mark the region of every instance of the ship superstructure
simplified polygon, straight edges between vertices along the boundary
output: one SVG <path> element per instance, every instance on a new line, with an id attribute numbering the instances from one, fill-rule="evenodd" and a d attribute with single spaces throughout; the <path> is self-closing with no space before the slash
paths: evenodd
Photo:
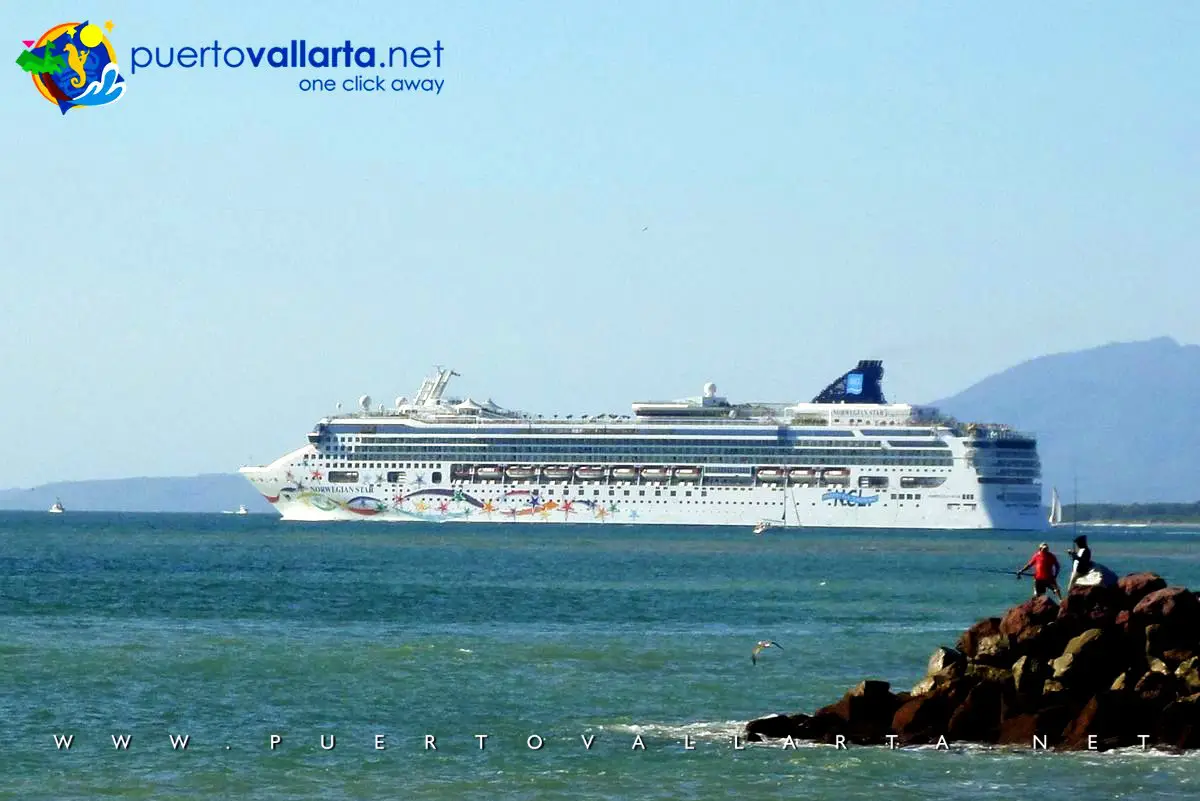
<path id="1" fill-rule="evenodd" d="M 361 520 L 437 522 L 539 522 L 752 526 L 764 519 L 781 519 L 785 526 L 938 529 L 1046 529 L 1041 503 L 1040 465 L 1034 437 L 997 424 L 963 424 L 930 407 L 886 402 L 882 389 L 882 363 L 863 360 L 807 403 L 731 403 L 707 383 L 701 397 L 675 401 L 633 403 L 632 414 L 544 418 L 501 408 L 492 402 L 443 397 L 454 371 L 441 368 L 423 383 L 414 399 L 397 398 L 393 408 L 376 407 L 363 395 L 356 412 L 323 418 L 309 434 L 307 444 L 267 465 L 240 470 L 287 520 Z"/>

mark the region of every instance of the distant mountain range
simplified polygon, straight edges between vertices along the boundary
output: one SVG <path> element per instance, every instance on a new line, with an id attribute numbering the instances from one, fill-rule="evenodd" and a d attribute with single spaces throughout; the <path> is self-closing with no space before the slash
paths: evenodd
<path id="1" fill-rule="evenodd" d="M 1038 435 L 1045 486 L 1057 486 L 1064 505 L 1074 502 L 1076 480 L 1080 503 L 1193 502 L 1200 497 L 1194 480 L 1200 475 L 1200 430 L 1195 413 L 1200 391 L 1200 345 L 1180 345 L 1168 337 L 1148 341 L 1110 344 L 1086 350 L 1038 357 L 983 380 L 961 393 L 933 404 L 962 421 L 1003 422 Z"/>
<path id="2" fill-rule="evenodd" d="M 1200 391 L 1200 346 L 1180 345 L 1168 337 L 1140 342 L 1111 344 L 1086 350 L 1038 357 L 983 380 L 956 395 L 932 403 L 961 421 L 1002 422 L 1038 435 L 1045 486 L 1057 486 L 1065 506 L 1073 503 L 1077 480 L 1080 503 L 1192 502 L 1200 496 L 1191 480 L 1200 475 L 1200 426 L 1193 414 Z M 252 512 L 271 512 L 271 506 L 238 474 L 213 474 L 188 477 L 144 478 L 54 483 L 32 489 L 0 490 L 0 509 L 45 510 L 59 497 L 68 510 L 210 512 L 236 509 L 242 503 Z"/>
<path id="3" fill-rule="evenodd" d="M 271 505 L 239 474 L 208 474 L 188 477 L 149 477 L 53 483 L 30 489 L 0 490 L 0 510 L 47 510 L 56 499 L 60 499 L 67 511 L 160 512 L 181 512 L 204 513 L 236 510 L 243 503 L 251 513 L 273 512 Z"/>

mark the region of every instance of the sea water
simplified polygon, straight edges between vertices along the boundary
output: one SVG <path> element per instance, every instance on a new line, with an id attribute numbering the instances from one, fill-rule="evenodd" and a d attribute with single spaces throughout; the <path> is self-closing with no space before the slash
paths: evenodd
<path id="1" fill-rule="evenodd" d="M 865 678 L 884 679 L 901 691 L 921 679 L 928 656 L 980 617 L 997 615 L 1029 595 L 1032 583 L 984 570 L 1016 570 L 1046 537 L 1063 562 L 1072 533 L 789 530 L 755 536 L 747 529 L 535 525 L 289 524 L 268 516 L 68 514 L 0 514 L 0 798 L 645 799 L 775 798 L 874 799 L 1081 797 L 1194 798 L 1200 790 L 1200 757 L 1140 751 L 1067 754 L 975 747 L 901 749 L 734 743 L 745 721 L 774 712 L 813 711 Z M 1178 527 L 1090 530 L 1095 559 L 1121 573 L 1150 569 L 1176 583 L 1200 589 L 1200 531 Z M 779 642 L 751 663 L 751 648 L 765 638 Z"/>

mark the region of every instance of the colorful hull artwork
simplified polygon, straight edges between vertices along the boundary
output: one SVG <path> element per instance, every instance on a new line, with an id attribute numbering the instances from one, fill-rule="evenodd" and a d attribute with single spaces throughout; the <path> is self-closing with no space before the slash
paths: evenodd
<path id="1" fill-rule="evenodd" d="M 424 489 L 405 494 L 396 494 L 390 503 L 371 496 L 356 496 L 344 500 L 329 494 L 311 490 L 287 487 L 281 490 L 280 495 L 266 498 L 274 504 L 281 499 L 304 504 L 322 512 L 344 511 L 363 517 L 379 517 L 416 520 L 428 522 L 443 522 L 468 518 L 566 520 L 572 515 L 582 514 L 603 522 L 621 510 L 615 502 L 605 503 L 580 499 L 558 501 L 541 499 L 537 493 L 526 490 L 508 492 L 500 503 L 480 500 L 460 490 L 442 489 Z"/>

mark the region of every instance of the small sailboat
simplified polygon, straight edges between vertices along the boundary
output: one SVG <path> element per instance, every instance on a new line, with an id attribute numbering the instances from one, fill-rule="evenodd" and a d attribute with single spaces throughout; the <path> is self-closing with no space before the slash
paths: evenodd
<path id="1" fill-rule="evenodd" d="M 55 502 L 49 508 L 48 512 L 52 514 L 61 514 L 65 512 L 65 509 L 63 505 L 60 500 L 56 498 Z"/>
<path id="2" fill-rule="evenodd" d="M 754 535 L 761 535 L 771 529 L 788 527 L 787 516 L 787 503 L 790 494 L 785 488 L 784 493 L 784 501 L 782 511 L 782 517 L 779 519 L 760 519 L 753 529 Z M 798 527 L 800 526 L 798 509 L 795 509 L 797 519 L 792 525 Z M 794 498 L 791 498 L 793 505 L 795 504 Z"/>
<path id="3" fill-rule="evenodd" d="M 1050 526 L 1055 527 L 1062 525 L 1062 508 L 1059 496 L 1056 488 L 1052 488 L 1052 492 L 1050 513 L 1048 518 Z"/>

